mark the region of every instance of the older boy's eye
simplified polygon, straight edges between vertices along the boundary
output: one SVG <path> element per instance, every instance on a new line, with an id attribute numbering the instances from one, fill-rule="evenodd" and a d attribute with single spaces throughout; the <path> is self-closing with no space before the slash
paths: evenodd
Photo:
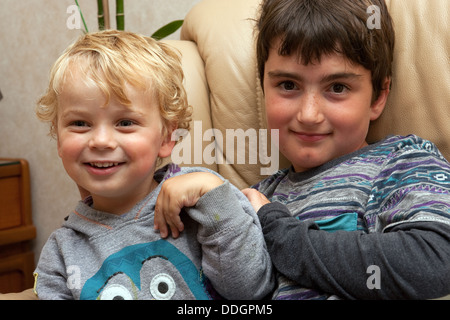
<path id="1" fill-rule="evenodd" d="M 280 85 L 283 89 L 287 91 L 294 90 L 296 87 L 295 83 L 291 81 L 283 81 Z"/>
<path id="2" fill-rule="evenodd" d="M 342 93 L 349 88 L 343 84 L 339 83 L 336 83 L 331 86 L 331 91 L 334 93 Z"/>

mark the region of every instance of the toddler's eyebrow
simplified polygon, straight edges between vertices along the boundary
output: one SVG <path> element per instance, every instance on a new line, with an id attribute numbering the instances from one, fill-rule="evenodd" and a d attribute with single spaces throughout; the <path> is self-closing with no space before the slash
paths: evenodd
<path id="1" fill-rule="evenodd" d="M 86 112 L 78 109 L 69 108 L 71 109 L 65 110 L 61 113 L 61 118 L 63 119 L 74 116 L 83 116 L 89 113 Z"/>
<path id="2" fill-rule="evenodd" d="M 62 119 L 74 116 L 81 116 L 79 117 L 90 115 L 90 114 L 89 110 L 84 110 L 76 108 L 67 108 L 69 109 L 65 110 L 61 113 L 61 117 Z M 143 117 L 147 116 L 143 113 L 137 110 L 132 109 L 127 107 L 126 109 L 118 111 L 123 115 L 123 117 Z"/>

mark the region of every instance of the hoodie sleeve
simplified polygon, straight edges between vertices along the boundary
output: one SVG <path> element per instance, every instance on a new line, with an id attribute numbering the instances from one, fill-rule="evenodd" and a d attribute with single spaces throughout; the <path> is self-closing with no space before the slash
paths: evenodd
<path id="1" fill-rule="evenodd" d="M 227 299 L 262 299 L 273 290 L 275 283 L 270 257 L 267 250 L 259 220 L 248 199 L 235 187 L 226 180 L 222 185 L 212 190 L 201 197 L 196 206 L 187 210 L 189 215 L 200 224 L 198 235 L 198 239 L 202 246 L 203 253 L 202 266 L 206 275 L 220 294 Z"/>
<path id="2" fill-rule="evenodd" d="M 54 232 L 50 237 L 43 248 L 37 267 L 34 273 L 35 279 L 35 283 L 34 290 L 40 300 L 74 300 L 70 288 L 70 279 L 68 279 L 67 270 L 63 261 L 57 241 L 56 233 Z"/>

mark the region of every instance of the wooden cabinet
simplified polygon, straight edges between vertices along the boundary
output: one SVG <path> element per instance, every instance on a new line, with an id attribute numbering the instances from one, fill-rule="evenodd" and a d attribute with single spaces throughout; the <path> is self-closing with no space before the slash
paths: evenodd
<path id="1" fill-rule="evenodd" d="M 33 286 L 34 255 L 30 247 L 30 240 L 34 239 L 36 235 L 36 230 L 32 223 L 29 168 L 27 160 L 21 159 L 10 159 L 0 158 L 0 293 L 18 292 Z"/>

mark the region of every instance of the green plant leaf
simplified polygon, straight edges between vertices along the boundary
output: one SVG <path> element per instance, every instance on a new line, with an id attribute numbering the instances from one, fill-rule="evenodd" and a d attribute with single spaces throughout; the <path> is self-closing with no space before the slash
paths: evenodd
<path id="1" fill-rule="evenodd" d="M 176 31 L 181 27 L 184 21 L 185 20 L 176 20 L 167 24 L 156 31 L 151 35 L 151 37 L 157 40 L 163 39 Z"/>
<path id="2" fill-rule="evenodd" d="M 84 25 L 85 31 L 85 33 L 88 33 L 89 32 L 85 21 L 80 7 L 77 0 L 75 0 L 75 4 L 77 5 L 80 15 Z"/>

